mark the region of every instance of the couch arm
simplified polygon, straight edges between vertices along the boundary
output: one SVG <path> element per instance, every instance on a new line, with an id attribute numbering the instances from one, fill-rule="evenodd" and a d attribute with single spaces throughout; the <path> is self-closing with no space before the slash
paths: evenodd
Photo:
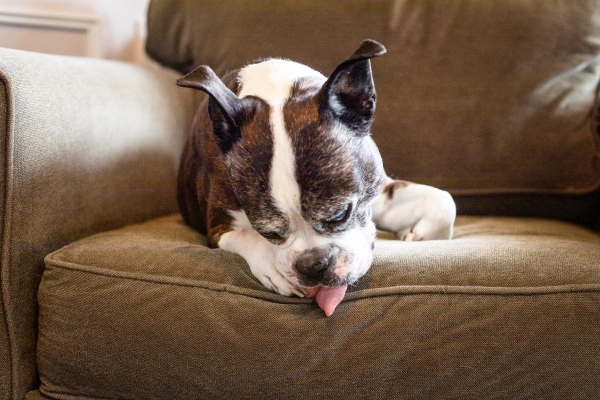
<path id="1" fill-rule="evenodd" d="M 43 268 L 43 258 L 48 252 L 89 234 L 176 211 L 176 173 L 183 140 L 192 119 L 194 103 L 190 91 L 175 86 L 176 77 L 170 72 L 110 61 L 46 55 L 0 48 L 0 148 L 2 160 L 0 164 L 0 219 L 2 251 L 0 337 L 0 398 L 22 397 L 23 393 L 34 385 L 37 378 L 35 372 L 36 291 Z"/>

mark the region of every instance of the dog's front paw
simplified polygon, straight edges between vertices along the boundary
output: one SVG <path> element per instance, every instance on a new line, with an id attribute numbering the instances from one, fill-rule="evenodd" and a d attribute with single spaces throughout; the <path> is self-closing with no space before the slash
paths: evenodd
<path id="1" fill-rule="evenodd" d="M 217 244 L 220 248 L 237 254 L 243 257 L 246 261 L 253 275 L 259 280 L 262 285 L 271 290 L 282 295 L 287 296 L 297 295 L 304 298 L 304 294 L 300 288 L 282 274 L 278 268 L 278 261 L 274 245 L 272 244 L 255 231 L 250 229 L 240 229 L 224 233 Z"/>
<path id="2" fill-rule="evenodd" d="M 304 297 L 304 293 L 296 286 L 287 280 L 274 268 L 265 268 L 265 263 L 261 263 L 260 266 L 253 268 L 249 261 L 250 269 L 255 277 L 260 281 L 263 286 L 281 295 L 288 296 L 296 295 L 300 297 Z"/>

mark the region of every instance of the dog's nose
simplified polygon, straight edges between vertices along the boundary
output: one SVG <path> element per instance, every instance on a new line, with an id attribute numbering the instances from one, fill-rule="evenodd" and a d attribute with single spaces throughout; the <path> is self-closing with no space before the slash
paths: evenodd
<path id="1" fill-rule="evenodd" d="M 335 266 L 335 248 L 331 245 L 327 245 L 325 246 L 309 249 L 308 249 L 301 253 L 297 258 L 295 262 L 295 269 L 301 274 L 310 279 L 313 279 L 317 282 L 323 282 L 327 277 L 327 273 L 330 268 L 331 267 Z"/>

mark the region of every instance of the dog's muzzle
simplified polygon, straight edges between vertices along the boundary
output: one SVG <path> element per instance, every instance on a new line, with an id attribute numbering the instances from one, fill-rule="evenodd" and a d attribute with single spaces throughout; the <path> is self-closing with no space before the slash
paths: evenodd
<path id="1" fill-rule="evenodd" d="M 339 247 L 329 244 L 319 247 L 308 249 L 299 254 L 294 263 L 294 267 L 298 274 L 301 284 L 308 287 L 319 284 L 329 286 L 333 286 L 341 284 L 341 277 L 335 273 L 336 262 L 340 251 Z"/>

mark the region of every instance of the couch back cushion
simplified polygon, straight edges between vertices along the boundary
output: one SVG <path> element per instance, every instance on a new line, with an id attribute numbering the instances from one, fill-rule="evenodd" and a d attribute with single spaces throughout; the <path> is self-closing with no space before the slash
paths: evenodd
<path id="1" fill-rule="evenodd" d="M 316 0 L 287 0 L 274 3 L 268 0 L 207 0 L 201 1 L 153 0 L 150 5 L 147 49 L 151 57 L 184 73 L 201 64 L 207 64 L 220 74 L 239 67 L 256 58 L 273 56 L 293 59 L 309 65 L 327 75 L 366 38 L 378 40 L 387 47 L 389 53 L 372 61 L 379 102 L 372 133 L 383 155 L 386 171 L 394 177 L 416 181 L 444 188 L 459 198 L 469 198 L 462 211 L 477 197 L 512 195 L 573 196 L 594 193 L 600 186 L 600 132 L 598 128 L 598 84 L 600 80 L 600 8 L 596 0 L 582 1 L 507 0 L 490 2 L 475 0 L 451 1 L 351 0 L 341 3 Z M 504 208 L 519 207 L 520 201 L 504 204 Z M 597 207 L 598 196 L 589 199 Z"/>

